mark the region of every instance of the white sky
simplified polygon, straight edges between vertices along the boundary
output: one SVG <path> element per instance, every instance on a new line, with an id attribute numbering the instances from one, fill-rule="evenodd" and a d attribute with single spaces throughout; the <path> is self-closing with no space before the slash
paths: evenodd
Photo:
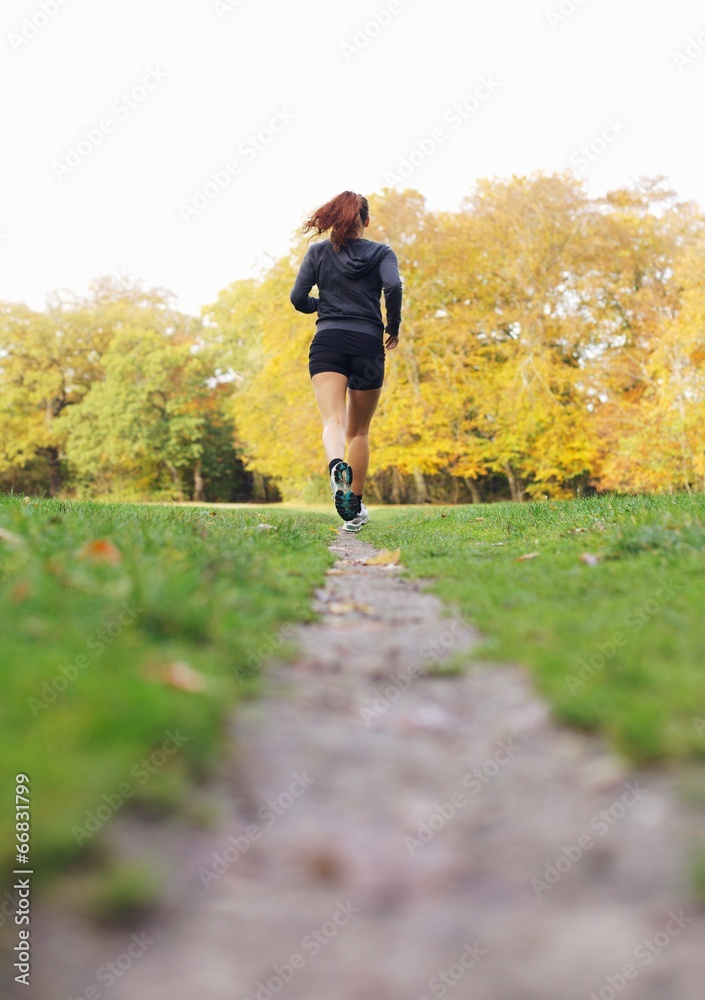
<path id="1" fill-rule="evenodd" d="M 221 14 L 210 0 L 4 0 L 0 14 L 0 123 L 4 149 L 0 162 L 0 298 L 43 308 L 45 294 L 61 286 L 82 289 L 90 278 L 116 271 L 172 289 L 182 310 L 196 313 L 233 280 L 250 275 L 285 252 L 305 213 L 347 187 L 369 195 L 381 189 L 402 158 L 439 128 L 445 138 L 405 182 L 427 196 L 429 208 L 456 208 L 477 177 L 560 170 L 576 162 L 595 195 L 644 174 L 665 174 L 680 195 L 705 205 L 702 130 L 705 71 L 705 4 L 700 0 L 498 0 L 463 4 L 457 0 L 353 0 L 341 5 L 328 0 L 220 0 Z M 239 170 L 222 193 L 186 223 L 179 207 L 230 161 L 238 161 Z M 107 118 L 113 129 L 60 181 L 55 166 L 81 138 Z M 495 87 L 463 121 L 446 116 L 454 103 L 472 95 L 483 77 Z M 389 21 L 364 49 L 343 51 L 376 10 Z M 277 112 L 283 116 L 270 144 L 250 153 L 237 147 L 266 126 Z M 602 132 L 610 118 L 618 125 L 587 167 L 573 157 Z M 132 110 L 119 96 L 135 88 L 151 68 L 153 90 Z M 690 64 L 679 70 L 673 56 L 702 32 Z M 26 44 L 16 38 L 25 18 L 46 22 Z M 552 27 L 547 11 L 574 11 Z"/>

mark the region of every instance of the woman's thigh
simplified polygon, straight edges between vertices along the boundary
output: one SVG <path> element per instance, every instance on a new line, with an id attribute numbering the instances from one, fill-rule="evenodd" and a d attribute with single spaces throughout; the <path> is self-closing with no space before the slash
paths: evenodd
<path id="1" fill-rule="evenodd" d="M 358 390 L 350 389 L 348 393 L 347 418 L 347 434 L 349 438 L 361 433 L 366 433 L 377 406 L 382 392 L 381 387 L 376 389 Z"/>
<path id="2" fill-rule="evenodd" d="M 322 420 L 324 424 L 335 418 L 344 426 L 346 422 L 346 396 L 348 377 L 338 372 L 326 371 L 312 375 L 312 382 L 316 399 L 320 410 Z"/>

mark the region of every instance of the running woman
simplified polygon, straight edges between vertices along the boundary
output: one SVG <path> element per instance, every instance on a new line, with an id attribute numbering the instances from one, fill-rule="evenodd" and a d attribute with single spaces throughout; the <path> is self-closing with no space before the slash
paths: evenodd
<path id="1" fill-rule="evenodd" d="M 310 244 L 289 297 L 295 309 L 304 313 L 317 312 L 316 331 L 309 351 L 309 370 L 323 425 L 323 446 L 328 460 L 331 490 L 335 506 L 347 531 L 358 531 L 370 518 L 362 499 L 369 461 L 369 426 L 380 397 L 384 379 L 385 351 L 396 349 L 401 318 L 402 287 L 397 258 L 391 247 L 363 237 L 370 220 L 368 199 L 351 191 L 345 191 L 318 209 L 303 223 L 302 234 L 315 229 L 317 236 L 330 231 L 330 238 Z M 385 292 L 386 328 L 381 316 L 381 292 Z M 318 289 L 319 298 L 309 295 L 314 284 Z M 346 441 L 349 453 L 344 461 Z"/>

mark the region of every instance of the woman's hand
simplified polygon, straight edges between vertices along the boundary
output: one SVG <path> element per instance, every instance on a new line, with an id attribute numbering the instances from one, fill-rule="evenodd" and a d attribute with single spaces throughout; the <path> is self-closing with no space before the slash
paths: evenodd
<path id="1" fill-rule="evenodd" d="M 386 350 L 392 350 L 396 348 L 398 344 L 398 338 L 390 335 L 385 342 L 385 346 Z"/>

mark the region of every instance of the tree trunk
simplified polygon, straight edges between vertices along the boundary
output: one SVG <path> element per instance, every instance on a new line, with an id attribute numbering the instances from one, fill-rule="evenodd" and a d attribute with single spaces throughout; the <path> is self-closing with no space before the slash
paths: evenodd
<path id="1" fill-rule="evenodd" d="M 692 460 L 688 443 L 686 427 L 686 420 L 684 398 L 684 393 L 682 389 L 677 394 L 679 410 L 680 422 L 681 467 L 684 487 L 687 493 L 692 493 L 690 482 L 689 470 Z M 682 375 L 680 366 L 673 365 L 674 374 L 678 377 L 682 387 Z"/>
<path id="2" fill-rule="evenodd" d="M 416 503 L 425 503 L 427 499 L 427 489 L 425 479 L 419 468 L 415 468 L 413 471 L 413 476 L 416 492 Z"/>
<path id="3" fill-rule="evenodd" d="M 522 502 L 524 490 L 522 481 L 515 476 L 509 463 L 505 463 L 505 473 L 509 483 L 512 500 L 516 502 Z"/>
<path id="4" fill-rule="evenodd" d="M 262 473 L 255 471 L 252 474 L 252 485 L 250 497 L 250 500 L 257 502 L 266 501 L 266 489 L 265 478 Z"/>
<path id="5" fill-rule="evenodd" d="M 63 485 L 63 479 L 58 448 L 54 447 L 47 447 L 40 452 L 46 457 L 48 462 L 50 471 L 50 495 L 55 496 L 59 493 Z"/>
<path id="6" fill-rule="evenodd" d="M 450 488 L 452 492 L 450 498 L 450 502 L 457 505 L 460 492 L 460 478 L 451 475 L 450 480 Z"/>
<path id="7" fill-rule="evenodd" d="M 205 486 L 202 474 L 201 464 L 198 460 L 194 469 L 194 482 L 193 499 L 196 501 L 205 501 Z"/>
<path id="8" fill-rule="evenodd" d="M 401 485 L 400 476 L 397 470 L 393 468 L 391 478 L 391 496 L 393 504 L 401 504 Z"/>
<path id="9" fill-rule="evenodd" d="M 178 470 L 171 462 L 166 462 L 166 467 L 171 477 L 177 497 L 179 500 L 183 499 L 183 489 Z"/>
<path id="10" fill-rule="evenodd" d="M 470 492 L 473 504 L 481 504 L 482 502 L 481 494 L 476 479 L 464 479 Z"/>

